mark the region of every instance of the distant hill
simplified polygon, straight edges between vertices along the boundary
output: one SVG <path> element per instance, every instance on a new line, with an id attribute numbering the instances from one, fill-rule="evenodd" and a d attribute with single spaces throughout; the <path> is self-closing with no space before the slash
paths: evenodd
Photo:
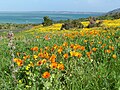
<path id="1" fill-rule="evenodd" d="M 120 17 L 120 8 L 116 9 L 115 9 L 105 14 L 105 16 L 108 16 L 113 18 L 114 19 L 119 19 Z"/>
<path id="2" fill-rule="evenodd" d="M 120 8 L 116 9 L 115 9 L 107 13 L 107 14 L 111 15 L 116 13 L 120 13 Z"/>
<path id="3" fill-rule="evenodd" d="M 64 11 L 60 13 L 66 13 L 64 14 L 70 13 L 75 14 L 73 13 L 78 14 L 78 13 L 81 14 L 85 14 L 83 13 L 88 14 L 96 13 L 97 14 L 98 13 L 102 15 L 98 16 L 92 16 L 90 17 L 95 17 L 97 21 L 98 20 L 109 20 L 120 19 L 120 8 L 116 8 L 118 9 L 115 9 L 106 13 L 104 12 L 105 13 L 101 12 L 68 12 Z M 90 16 L 89 18 L 88 16 L 87 18 L 81 18 L 75 20 L 82 21 L 89 21 Z M 62 23 L 69 22 L 69 20 L 61 20 L 59 21 L 55 22 L 57 23 Z"/>

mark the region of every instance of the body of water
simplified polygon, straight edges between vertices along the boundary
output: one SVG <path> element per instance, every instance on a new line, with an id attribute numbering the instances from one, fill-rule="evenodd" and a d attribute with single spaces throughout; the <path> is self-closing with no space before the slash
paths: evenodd
<path id="1" fill-rule="evenodd" d="M 101 13 L 87 13 L 85 14 L 84 12 L 84 14 L 69 12 L 0 12 L 0 23 L 16 23 L 20 24 L 33 23 L 33 24 L 42 23 L 43 21 L 43 17 L 45 16 L 49 16 L 52 20 L 56 21 L 61 20 L 73 19 L 84 18 L 91 16 L 99 16 L 103 14 Z"/>

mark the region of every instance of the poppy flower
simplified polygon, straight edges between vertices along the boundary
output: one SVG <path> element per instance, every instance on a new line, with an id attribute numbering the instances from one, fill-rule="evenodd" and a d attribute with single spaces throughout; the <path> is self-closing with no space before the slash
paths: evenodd
<path id="1" fill-rule="evenodd" d="M 81 45 L 80 50 L 84 51 L 85 50 L 85 46 L 82 46 Z"/>
<path id="2" fill-rule="evenodd" d="M 62 56 L 66 59 L 68 58 L 68 54 L 67 53 Z"/>
<path id="3" fill-rule="evenodd" d="M 52 62 L 55 62 L 56 56 L 57 55 L 52 54 L 52 55 L 49 60 Z"/>
<path id="4" fill-rule="evenodd" d="M 105 53 L 109 53 L 107 54 L 111 53 L 111 50 L 105 50 Z"/>
<path id="5" fill-rule="evenodd" d="M 33 51 L 38 51 L 38 47 L 36 46 L 30 49 Z"/>
<path id="6" fill-rule="evenodd" d="M 58 48 L 58 52 L 60 55 L 62 51 L 61 47 L 59 50 Z"/>
<path id="7" fill-rule="evenodd" d="M 71 43 L 70 48 L 73 48 L 74 46 L 74 44 L 72 44 Z"/>
<path id="8" fill-rule="evenodd" d="M 16 62 L 18 66 L 22 66 L 23 64 L 23 60 L 19 60 L 21 59 L 17 60 L 17 62 Z"/>
<path id="9" fill-rule="evenodd" d="M 92 48 L 92 51 L 96 52 L 97 50 L 97 48 Z"/>
<path id="10" fill-rule="evenodd" d="M 58 63 L 54 62 L 52 63 L 51 63 L 50 67 L 53 69 L 57 68 L 57 64 Z"/>
<path id="11" fill-rule="evenodd" d="M 44 72 L 42 75 L 42 77 L 46 79 L 50 77 L 50 73 L 48 72 Z"/>
<path id="12" fill-rule="evenodd" d="M 75 56 L 79 58 L 83 55 L 82 54 L 78 52 L 75 52 Z"/>
<path id="13" fill-rule="evenodd" d="M 75 51 L 70 51 L 70 55 L 72 56 L 75 56 Z"/>
<path id="14" fill-rule="evenodd" d="M 64 66 L 61 62 L 61 64 L 58 64 L 57 68 L 60 70 L 64 70 Z"/>
<path id="15" fill-rule="evenodd" d="M 65 47 L 67 47 L 68 43 L 66 42 L 64 42 L 63 45 Z"/>
<path id="16" fill-rule="evenodd" d="M 37 66 L 40 66 L 42 63 L 42 61 L 40 60 L 37 62 Z"/>
<path id="17" fill-rule="evenodd" d="M 49 55 L 45 50 L 44 54 L 44 58 L 48 59 L 49 57 Z"/>
<path id="18" fill-rule="evenodd" d="M 44 54 L 42 52 L 37 55 L 41 58 L 44 58 Z"/>

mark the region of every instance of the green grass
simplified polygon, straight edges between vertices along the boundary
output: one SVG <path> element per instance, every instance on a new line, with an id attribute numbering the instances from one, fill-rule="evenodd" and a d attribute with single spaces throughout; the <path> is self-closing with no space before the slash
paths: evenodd
<path id="1" fill-rule="evenodd" d="M 14 52 L 15 57 L 18 58 L 23 59 L 24 53 L 27 55 L 30 55 L 30 58 L 26 59 L 24 62 L 23 66 L 20 67 L 15 74 L 16 76 L 17 82 L 12 78 L 13 68 L 12 70 L 11 63 L 12 58 L 8 44 L 9 40 L 5 37 L 6 33 L 4 33 L 4 39 L 0 40 L 0 64 L 1 62 L 0 69 L 0 89 L 3 90 L 29 90 L 27 89 L 34 90 L 119 90 L 120 88 L 120 30 L 116 30 L 115 32 L 114 30 L 114 35 L 112 35 L 112 31 L 105 33 L 101 32 L 100 35 L 86 34 L 83 37 L 79 32 L 81 31 L 76 31 L 79 33 L 75 33 L 75 31 L 64 33 L 61 31 L 57 31 L 53 33 L 49 32 L 41 33 L 36 33 L 32 34 L 23 32 L 15 33 L 14 42 L 15 49 Z M 48 66 L 52 63 L 50 63 L 48 58 L 46 64 L 40 66 L 36 66 L 37 61 L 44 59 L 45 58 L 37 58 L 37 60 L 34 60 L 33 55 L 38 55 L 39 51 L 40 53 L 40 48 L 41 48 L 47 52 L 51 57 L 52 53 L 56 55 L 56 62 L 59 63 L 63 63 L 65 68 L 64 69 L 64 70 L 53 69 Z M 85 50 L 83 51 L 79 49 L 74 50 L 69 46 L 72 44 L 78 44 L 85 47 Z M 73 51 L 78 52 L 82 54 L 82 57 L 80 58 L 73 56 L 70 55 L 70 51 Z M 47 71 L 51 73 L 50 77 L 47 79 L 42 78 L 42 74 Z M 86 52 L 90 52 L 94 47 L 97 48 L 97 51 L 92 51 L 91 58 L 87 58 Z M 30 62 L 34 62 L 34 67 L 30 67 L 27 71 L 26 67 Z M 39 48 L 38 52 L 33 51 L 29 50 L 34 47 L 35 45 Z M 59 47 L 53 51 L 50 50 L 52 49 L 55 43 Z M 61 45 L 63 49 L 63 51 L 59 55 L 58 50 Z M 66 59 L 62 56 L 66 53 L 70 56 Z M 51 40 L 46 40 L 43 38 L 47 35 L 50 39 Z M 65 42 L 69 43 L 66 47 L 62 45 Z M 112 51 L 109 53 L 105 53 L 105 50 L 110 50 Z M 109 49 L 109 45 L 110 46 L 114 47 L 114 50 Z M 18 67 L 16 63 L 14 63 L 14 67 L 15 69 Z M 20 56 L 17 56 L 16 52 L 20 52 Z M 115 54 L 117 57 L 115 58 L 111 57 Z M 105 44 L 107 45 L 103 48 L 101 46 Z M 48 45 L 49 49 L 45 50 L 45 49 Z M 65 36 L 64 34 L 69 34 L 69 36 Z M 88 40 L 85 44 L 84 40 Z M 36 36 L 38 36 L 41 38 L 36 38 Z M 103 42 L 100 45 L 99 42 Z M 111 38 L 106 38 L 109 36 Z M 92 41 L 94 43 L 91 45 Z"/>

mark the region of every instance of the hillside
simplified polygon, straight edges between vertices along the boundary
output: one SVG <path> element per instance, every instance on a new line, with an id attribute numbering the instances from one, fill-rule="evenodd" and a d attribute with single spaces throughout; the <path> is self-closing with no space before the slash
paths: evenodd
<path id="1" fill-rule="evenodd" d="M 7 32 L 2 33 L 6 36 L 1 35 L 0 40 L 0 59 L 1 63 L 0 68 L 0 90 L 56 90 L 110 90 L 119 90 L 120 86 L 120 30 L 120 19 L 116 19 L 114 20 L 103 20 L 103 25 L 100 27 L 88 28 L 78 29 L 64 30 L 60 30 L 61 24 L 55 24 L 48 26 L 43 27 L 42 25 L 32 27 L 32 29 L 14 33 L 10 32 L 8 35 Z M 90 22 L 81 22 L 86 27 Z"/>
<path id="2" fill-rule="evenodd" d="M 120 13 L 120 8 L 116 9 L 115 9 L 107 13 L 107 14 L 111 15 L 116 13 Z"/>
<path id="3" fill-rule="evenodd" d="M 109 12 L 104 16 L 107 16 L 112 17 L 114 19 L 119 19 L 120 17 L 120 8 L 113 10 Z"/>

